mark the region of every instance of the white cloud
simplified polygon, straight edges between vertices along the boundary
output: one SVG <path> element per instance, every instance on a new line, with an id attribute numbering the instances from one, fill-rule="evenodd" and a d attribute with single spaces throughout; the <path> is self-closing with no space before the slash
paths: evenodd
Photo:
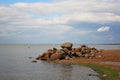
<path id="1" fill-rule="evenodd" d="M 85 1 L 81 0 L 59 0 L 61 1 L 56 1 L 48 3 L 19 3 L 11 4 L 10 6 L 17 9 L 28 11 L 32 11 L 40 13 L 44 15 L 55 12 L 62 13 L 71 13 L 76 12 L 74 13 L 78 12 L 76 13 L 80 12 L 78 13 L 83 12 L 92 12 L 96 11 L 94 12 L 98 11 L 100 12 L 104 11 L 108 12 L 110 11 L 114 12 L 114 11 L 118 10 L 120 11 L 118 8 L 120 6 L 118 2 L 114 2 L 114 3 L 104 1 L 88 0 L 83 0 Z"/>
<path id="2" fill-rule="evenodd" d="M 108 26 L 103 26 L 97 29 L 98 32 L 103 32 L 111 30 L 110 29 L 110 27 Z"/>
<path id="3" fill-rule="evenodd" d="M 45 3 L 37 3 L 39 2 L 33 3 L 16 3 L 6 6 L 0 6 L 0 21 L 8 21 L 10 24 L 15 25 L 20 25 L 28 27 L 29 26 L 33 26 L 37 28 L 44 25 L 54 24 L 57 25 L 63 24 L 67 24 L 71 21 L 84 22 L 102 23 L 117 22 L 115 21 L 120 22 L 120 15 L 119 15 L 115 13 L 120 12 L 120 9 L 117 8 L 120 7 L 120 6 L 118 2 L 114 2 L 114 3 L 103 1 L 105 0 L 100 1 L 92 0 L 93 1 L 88 0 L 82 1 L 84 0 L 63 0 L 57 1 L 59 0 L 54 0 L 53 2 Z M 42 16 L 51 17 L 50 19 L 42 18 L 38 16 Z M 57 13 L 61 15 L 55 16 L 53 15 L 52 18 L 50 14 L 56 14 L 58 14 Z M 32 17 L 35 16 L 37 17 Z M 36 15 L 37 14 L 39 15 Z"/>
<path id="4" fill-rule="evenodd" d="M 100 23 L 105 23 L 114 22 L 118 22 L 119 21 L 120 23 L 120 16 L 118 15 L 117 15 L 110 13 L 74 13 L 72 14 L 65 14 L 61 16 L 56 17 L 52 18 L 54 19 L 58 22 L 61 23 L 59 22 L 64 23 L 69 23 L 71 21 L 84 22 Z M 55 22 L 54 20 L 53 22 Z"/>
<path id="5" fill-rule="evenodd" d="M 120 6 L 118 2 L 111 2 L 103 0 L 54 0 L 53 2 L 45 3 L 35 2 L 37 3 L 16 3 L 9 5 L 1 5 L 0 8 L 0 27 L 2 31 L 1 30 L 0 36 L 7 36 L 12 34 L 16 35 L 20 35 L 17 33 L 13 33 L 19 31 L 20 31 L 22 35 L 22 31 L 31 31 L 37 29 L 39 32 L 39 34 L 37 35 L 48 36 L 46 37 L 51 36 L 58 37 L 64 39 L 65 36 L 76 35 L 86 35 L 92 32 L 93 31 L 84 30 L 80 29 L 82 30 L 77 29 L 70 25 L 70 23 L 78 22 L 80 23 L 82 22 L 101 23 L 120 22 L 120 16 L 118 13 L 120 10 L 119 8 Z M 103 26 L 97 30 L 98 32 L 109 31 L 110 27 L 108 26 Z M 55 16 L 53 15 L 58 14 L 60 15 Z M 23 36 L 24 36 L 28 34 L 24 34 Z"/>

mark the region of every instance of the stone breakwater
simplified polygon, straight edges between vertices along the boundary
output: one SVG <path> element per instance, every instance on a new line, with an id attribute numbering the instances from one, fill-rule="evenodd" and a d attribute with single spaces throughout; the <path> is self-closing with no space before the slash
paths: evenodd
<path id="1" fill-rule="evenodd" d="M 73 44 L 69 42 L 64 42 L 66 43 L 61 44 L 61 49 L 55 49 L 57 48 L 50 49 L 44 52 L 43 54 L 36 57 L 36 60 L 61 60 L 65 59 L 68 60 L 74 58 L 83 58 L 92 59 L 96 57 L 100 57 L 99 53 L 103 52 L 101 51 L 103 50 L 97 50 L 97 49 L 93 47 L 94 48 L 91 48 L 85 45 L 80 45 L 80 47 L 74 48 L 73 49 Z"/>

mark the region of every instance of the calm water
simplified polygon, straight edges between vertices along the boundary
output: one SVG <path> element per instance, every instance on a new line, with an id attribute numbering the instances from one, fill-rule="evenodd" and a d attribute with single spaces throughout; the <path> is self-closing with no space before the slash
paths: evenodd
<path id="1" fill-rule="evenodd" d="M 38 55 L 42 53 L 48 49 L 53 48 L 53 47 L 60 48 L 59 45 L 5 45 L 1 44 L 0 47 L 0 80 L 101 80 L 96 76 L 89 76 L 89 74 L 97 75 L 95 74 L 98 74 L 91 69 L 86 67 L 85 67 L 74 65 L 66 65 L 50 63 L 43 61 L 39 61 L 36 63 L 32 63 L 31 60 L 35 58 Z M 104 47 L 106 46 L 98 45 L 100 46 L 93 46 L 102 49 L 105 47 L 107 49 L 116 48 L 112 46 L 114 45 L 110 46 L 112 47 L 108 46 Z M 120 46 L 118 45 L 117 44 L 116 49 L 120 49 Z M 34 57 L 31 59 L 27 58 L 29 57 Z M 73 46 L 76 47 L 80 45 L 78 45 Z"/>

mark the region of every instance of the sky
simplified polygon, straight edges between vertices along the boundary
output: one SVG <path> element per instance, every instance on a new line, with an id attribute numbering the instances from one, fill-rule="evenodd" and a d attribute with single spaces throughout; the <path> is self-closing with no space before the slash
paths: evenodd
<path id="1" fill-rule="evenodd" d="M 92 44 L 103 44 L 116 43 L 120 43 L 120 15 L 120 0 L 0 0 L 0 44 L 39 44 L 52 43 L 57 44 L 65 42 L 79 43 Z"/>

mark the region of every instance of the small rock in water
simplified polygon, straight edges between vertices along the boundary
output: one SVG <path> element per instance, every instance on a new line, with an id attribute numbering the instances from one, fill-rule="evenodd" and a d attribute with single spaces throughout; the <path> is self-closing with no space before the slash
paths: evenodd
<path id="1" fill-rule="evenodd" d="M 30 59 L 32 59 L 32 57 L 27 57 Z"/>
<path id="2" fill-rule="evenodd" d="M 87 74 L 90 76 L 99 76 L 96 74 Z"/>
<path id="3" fill-rule="evenodd" d="M 32 60 L 32 62 L 36 63 L 38 61 L 36 60 Z"/>

